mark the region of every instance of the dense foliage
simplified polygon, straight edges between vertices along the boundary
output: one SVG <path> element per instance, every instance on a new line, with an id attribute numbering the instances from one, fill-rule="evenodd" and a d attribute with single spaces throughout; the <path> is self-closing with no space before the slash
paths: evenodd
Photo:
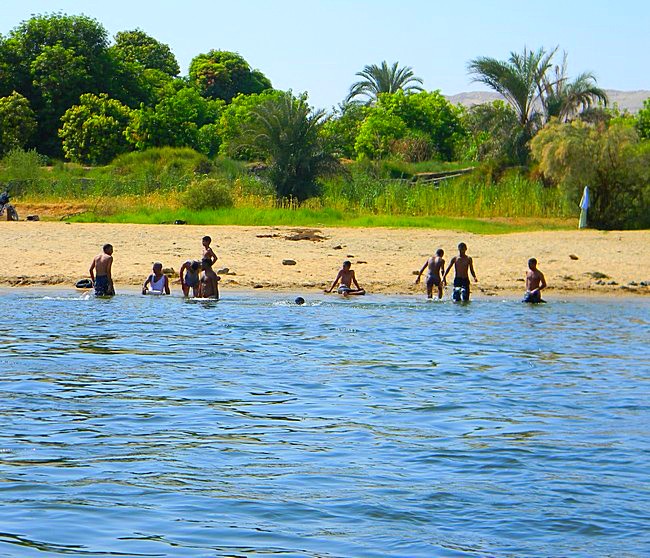
<path id="1" fill-rule="evenodd" d="M 502 214 L 508 213 L 506 199 L 516 208 L 516 195 L 537 199 L 535 213 L 546 215 L 543 204 L 548 202 L 551 214 L 573 213 L 583 185 L 591 185 L 594 199 L 591 224 L 603 228 L 648 226 L 650 99 L 636 116 L 607 108 L 607 97 L 590 71 L 569 78 L 566 53 L 556 65 L 557 48 L 512 52 L 507 60 L 478 56 L 467 66 L 473 78 L 499 92 L 505 100 L 468 108 L 453 105 L 438 91 L 426 91 L 411 67 L 394 64 L 365 65 L 344 102 L 328 114 L 310 106 L 306 96 L 272 89 L 271 80 L 235 52 L 214 49 L 194 57 L 184 77 L 170 48 L 139 29 L 119 31 L 112 40 L 102 25 L 92 18 L 57 14 L 35 15 L 0 39 L 0 176 L 17 184 L 46 184 L 46 176 L 33 166 L 64 158 L 79 165 L 109 165 L 112 174 L 93 183 L 107 191 L 126 188 L 115 178 L 138 167 L 138 179 L 130 182 L 138 196 L 167 186 L 182 189 L 186 207 L 198 210 L 228 207 L 238 199 L 273 199 L 275 203 L 345 206 L 340 199 L 347 196 L 354 207 L 376 211 L 448 211 L 465 214 L 459 203 L 445 201 L 446 192 L 476 192 L 475 212 L 492 215 L 485 204 L 492 199 Z M 480 167 L 471 177 L 413 185 L 418 173 L 448 167 L 464 172 L 471 166 Z M 82 192 L 77 178 L 65 173 L 42 192 Z M 514 213 L 527 214 L 523 205 Z"/>
<path id="2" fill-rule="evenodd" d="M 31 108 L 28 100 L 17 92 L 13 92 L 10 96 L 0 98 L 0 155 L 8 152 L 13 149 L 24 148 L 35 133 L 37 126 L 36 116 L 34 112 Z"/>
<path id="3" fill-rule="evenodd" d="M 590 224 L 598 228 L 610 229 L 619 228 L 637 228 L 650 226 L 650 216 L 647 211 L 650 206 L 650 142 L 641 140 L 633 127 L 624 123 L 617 123 L 604 127 L 594 127 L 578 121 L 567 124 L 553 122 L 540 131 L 532 142 L 532 151 L 542 172 L 566 191 L 569 199 L 577 205 L 584 186 L 589 186 L 591 193 Z"/>
<path id="4" fill-rule="evenodd" d="M 337 167 L 337 162 L 322 139 L 321 131 L 326 118 L 324 111 L 315 111 L 309 106 L 304 97 L 295 97 L 290 93 L 285 93 L 280 98 L 269 98 L 253 109 L 250 123 L 243 128 L 236 143 L 243 149 L 251 149 L 262 154 L 269 166 L 268 173 L 270 181 L 274 186 L 278 198 L 294 198 L 301 201 L 318 194 L 318 178 L 333 171 Z"/>
<path id="5" fill-rule="evenodd" d="M 200 54 L 191 61 L 189 72 L 190 83 L 196 87 L 204 96 L 229 102 L 239 94 L 256 94 L 271 88 L 271 82 L 260 70 L 252 70 L 247 62 L 241 56 L 236 53 L 218 50 L 212 50 L 205 54 Z"/>

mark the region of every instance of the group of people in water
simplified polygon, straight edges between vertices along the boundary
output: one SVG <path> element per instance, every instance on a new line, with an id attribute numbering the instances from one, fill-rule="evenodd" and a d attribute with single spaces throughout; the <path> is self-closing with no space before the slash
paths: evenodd
<path id="1" fill-rule="evenodd" d="M 473 259 L 467 255 L 467 245 L 462 241 L 458 246 L 459 253 L 450 260 L 449 264 L 445 270 L 444 249 L 438 249 L 434 255 L 427 259 L 418 273 L 414 283 L 418 284 L 424 271 L 427 270 L 425 282 L 428 298 L 432 298 L 434 286 L 437 290 L 438 299 L 443 298 L 443 289 L 446 284 L 446 279 L 453 266 L 455 274 L 453 285 L 452 297 L 453 301 L 468 301 L 470 297 L 470 273 L 475 282 L 479 282 L 473 266 Z M 537 261 L 534 257 L 528 260 L 528 270 L 526 274 L 526 291 L 523 301 L 529 303 L 542 303 L 541 292 L 547 285 L 544 275 L 537 267 Z"/>
<path id="2" fill-rule="evenodd" d="M 467 254 L 467 245 L 462 241 L 458 246 L 459 253 L 453 257 L 445 269 L 444 250 L 440 249 L 425 261 L 417 276 L 415 283 L 420 284 L 422 274 L 427 271 L 425 282 L 428 299 L 432 299 L 435 287 L 438 299 L 442 299 L 447 276 L 453 267 L 454 275 L 452 297 L 453 301 L 469 301 L 471 292 L 470 274 L 475 282 L 479 282 L 471 259 Z M 220 279 L 212 268 L 218 259 L 211 246 L 211 238 L 205 235 L 202 240 L 203 253 L 200 260 L 186 260 L 180 270 L 180 280 L 183 296 L 191 295 L 197 298 L 219 298 L 218 282 Z M 93 288 L 96 296 L 111 296 L 115 294 L 111 273 L 113 248 L 111 244 L 105 244 L 103 250 L 93 260 L 89 271 Z M 366 291 L 360 286 L 350 261 L 346 260 L 326 293 L 331 293 L 335 287 L 342 296 L 365 295 Z M 529 303 L 543 303 L 541 292 L 547 285 L 544 275 L 537 267 L 537 260 L 532 258 L 528 260 L 528 270 L 526 274 L 526 291 L 523 301 Z M 163 265 L 157 262 L 153 264 L 152 272 L 146 279 L 142 288 L 142 294 L 170 294 L 169 278 L 163 272 Z"/>
<path id="3" fill-rule="evenodd" d="M 188 260 L 183 263 L 180 272 L 181 287 L 184 296 L 189 296 L 191 290 L 193 297 L 219 299 L 219 293 L 218 284 L 219 278 L 213 268 L 218 258 L 210 245 L 212 241 L 208 235 L 202 238 L 203 253 L 200 260 Z M 92 285 L 96 296 L 113 296 L 115 292 L 112 278 L 113 248 L 112 244 L 104 244 L 101 253 L 94 257 L 89 270 Z M 168 276 L 163 273 L 163 264 L 157 261 L 152 268 L 152 272 L 146 279 L 142 287 L 142 294 L 168 295 L 171 293 Z"/>

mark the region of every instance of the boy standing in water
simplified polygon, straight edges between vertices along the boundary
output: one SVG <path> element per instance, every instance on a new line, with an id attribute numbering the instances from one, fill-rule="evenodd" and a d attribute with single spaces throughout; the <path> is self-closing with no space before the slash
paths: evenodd
<path id="1" fill-rule="evenodd" d="M 203 272 L 200 279 L 199 296 L 202 298 L 212 298 L 219 299 L 218 282 L 219 278 L 213 270 L 212 267 L 212 261 L 208 258 L 204 258 L 202 261 Z"/>
<path id="2" fill-rule="evenodd" d="M 89 273 L 95 289 L 95 296 L 114 296 L 115 292 L 111 275 L 113 259 L 113 248 L 111 244 L 104 244 L 102 253 L 94 257 L 89 270 Z"/>
<path id="3" fill-rule="evenodd" d="M 365 290 L 361 288 L 356 279 L 355 273 L 351 268 L 351 261 L 344 261 L 342 267 L 329 289 L 324 292 L 330 293 L 335 286 L 340 282 L 337 292 L 345 296 L 352 295 L 365 295 Z M 356 289 L 351 288 L 353 283 L 355 285 Z"/>
<path id="4" fill-rule="evenodd" d="M 455 269 L 454 288 L 452 296 L 454 301 L 468 301 L 470 297 L 470 287 L 469 274 L 470 272 L 475 282 L 478 282 L 473 266 L 473 262 L 472 258 L 466 255 L 467 248 L 466 244 L 461 242 L 458 246 L 459 255 L 452 258 L 448 267 L 443 276 L 443 282 L 453 265 Z"/>
<path id="5" fill-rule="evenodd" d="M 415 284 L 419 284 L 423 272 L 428 266 L 428 272 L 426 278 L 427 297 L 431 300 L 433 292 L 433 287 L 436 286 L 438 291 L 438 298 L 442 300 L 443 292 L 443 281 L 441 277 L 441 271 L 443 271 L 445 263 L 443 258 L 444 252 L 442 249 L 438 249 L 435 256 L 431 256 L 424 264 L 421 269 L 415 282 Z"/>
<path id="6" fill-rule="evenodd" d="M 526 291 L 523 302 L 530 303 L 541 303 L 545 302 L 541 297 L 541 290 L 547 287 L 544 275 L 537 267 L 537 261 L 534 257 L 528 260 L 528 265 L 529 269 L 526 274 Z"/>
<path id="7" fill-rule="evenodd" d="M 203 252 L 202 259 L 208 259 L 211 261 L 211 265 L 214 265 L 218 259 L 212 248 L 210 247 L 211 241 L 211 236 L 204 236 L 202 239 Z"/>
<path id="8" fill-rule="evenodd" d="M 183 295 L 187 297 L 191 288 L 194 296 L 197 297 L 199 290 L 199 286 L 201 263 L 197 261 L 188 260 L 183 263 L 179 273 Z"/>

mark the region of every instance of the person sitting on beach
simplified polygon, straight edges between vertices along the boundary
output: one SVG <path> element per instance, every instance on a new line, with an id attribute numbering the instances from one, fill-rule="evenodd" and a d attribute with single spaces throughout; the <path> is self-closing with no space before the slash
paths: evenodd
<path id="1" fill-rule="evenodd" d="M 528 270 L 525 277 L 526 285 L 526 291 L 523 302 L 530 303 L 541 303 L 545 302 L 541 297 L 541 292 L 547 285 L 544 275 L 537 267 L 537 261 L 534 257 L 528 260 Z"/>
<path id="2" fill-rule="evenodd" d="M 211 236 L 204 236 L 202 239 L 203 252 L 202 259 L 210 259 L 212 265 L 214 265 L 218 259 L 212 248 L 210 247 L 211 241 Z"/>
<path id="3" fill-rule="evenodd" d="M 365 290 L 361 288 L 356 279 L 355 273 L 351 268 L 351 261 L 344 261 L 341 268 L 329 289 L 324 292 L 331 293 L 334 287 L 340 282 L 340 286 L 338 287 L 337 292 L 345 296 L 352 295 L 365 295 Z M 355 285 L 356 289 L 351 288 L 353 283 Z"/>
<path id="4" fill-rule="evenodd" d="M 437 249 L 435 256 L 431 256 L 423 265 L 418 274 L 415 284 L 419 284 L 423 272 L 428 266 L 428 271 L 425 282 L 427 291 L 427 297 L 431 300 L 433 293 L 433 287 L 436 286 L 438 293 L 438 298 L 442 300 L 443 292 L 443 285 L 444 283 L 441 277 L 441 272 L 444 271 L 445 262 L 443 258 L 444 252 L 442 249 Z"/>
<path id="5" fill-rule="evenodd" d="M 149 294 L 166 295 L 170 295 L 169 281 L 168 277 L 162 273 L 163 268 L 162 263 L 157 262 L 153 264 L 152 272 L 154 272 L 148 277 L 144 283 L 142 290 L 143 295 Z"/>
<path id="6" fill-rule="evenodd" d="M 180 278 L 183 295 L 187 297 L 191 288 L 194 297 L 197 297 L 199 293 L 199 287 L 201 263 L 197 261 L 188 260 L 182 264 L 180 271 Z"/>
<path id="7" fill-rule="evenodd" d="M 468 301 L 470 297 L 470 289 L 469 272 L 473 277 L 474 281 L 478 282 L 473 266 L 473 262 L 472 258 L 466 255 L 467 247 L 465 243 L 462 242 L 458 245 L 459 255 L 452 258 L 447 269 L 444 274 L 443 279 L 443 283 L 452 267 L 455 267 L 454 290 L 452 295 L 453 301 Z"/>
<path id="8" fill-rule="evenodd" d="M 98 254 L 93 260 L 90 267 L 89 272 L 95 291 L 95 296 L 114 296 L 115 292 L 111 273 L 113 260 L 113 246 L 110 244 L 105 244 L 102 249 L 102 253 Z"/>
<path id="9" fill-rule="evenodd" d="M 208 258 L 204 258 L 201 263 L 202 264 L 203 272 L 200 279 L 199 297 L 204 298 L 219 298 L 218 284 L 219 278 L 212 268 L 213 262 Z"/>

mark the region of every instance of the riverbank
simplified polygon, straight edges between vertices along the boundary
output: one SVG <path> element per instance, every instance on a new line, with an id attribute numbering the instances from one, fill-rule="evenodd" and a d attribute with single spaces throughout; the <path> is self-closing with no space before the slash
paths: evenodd
<path id="1" fill-rule="evenodd" d="M 221 270 L 221 289 L 263 289 L 281 291 L 321 290 L 330 284 L 344 259 L 351 260 L 360 284 L 370 292 L 402 294 L 421 292 L 425 287 L 414 284 L 414 273 L 438 247 L 443 247 L 447 261 L 455 254 L 457 242 L 466 241 L 479 278 L 475 291 L 488 295 L 511 291 L 522 291 L 527 258 L 536 257 L 552 291 L 561 292 L 608 294 L 650 294 L 650 288 L 640 284 L 650 281 L 650 231 L 548 231 L 487 235 L 423 229 L 349 228 L 298 229 L 289 227 L 262 227 L 108 224 L 72 224 L 56 222 L 0 222 L 0 286 L 70 285 L 87 275 L 90 262 L 104 243 L 111 242 L 115 249 L 114 278 L 117 285 L 137 285 L 143 283 L 155 260 L 178 273 L 183 261 L 201 256 L 201 236 L 210 235 L 219 258 L 216 268 Z M 179 290 L 177 275 L 172 275 L 172 288 Z"/>

